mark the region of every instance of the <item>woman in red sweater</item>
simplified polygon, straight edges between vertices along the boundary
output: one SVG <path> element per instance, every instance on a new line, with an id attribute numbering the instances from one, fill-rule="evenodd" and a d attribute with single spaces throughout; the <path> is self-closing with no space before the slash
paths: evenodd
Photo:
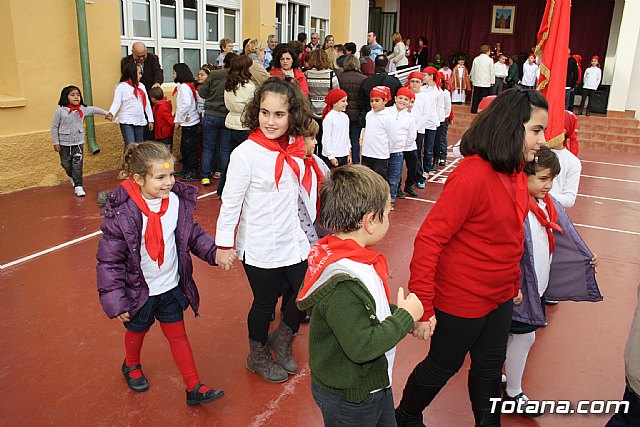
<path id="1" fill-rule="evenodd" d="M 309 90 L 305 74 L 301 70 L 302 63 L 299 58 L 290 47 L 284 47 L 280 50 L 274 52 L 274 57 L 272 63 L 271 76 L 276 76 L 285 79 L 288 77 L 294 78 L 296 80 L 305 96 L 309 97 Z"/>
<path id="2" fill-rule="evenodd" d="M 525 163 L 533 160 L 539 148 L 545 143 L 544 132 L 547 125 L 548 107 L 546 99 L 537 91 L 513 89 L 501 93 L 490 106 L 480 114 L 462 138 L 461 151 L 466 157 L 450 175 L 438 200 L 425 220 L 415 240 L 414 253 L 410 266 L 411 274 L 408 288 L 423 301 L 424 315 L 411 332 L 419 339 L 426 340 L 432 335 L 430 350 L 425 360 L 418 364 L 408 379 L 400 405 L 396 410 L 398 426 L 422 426 L 422 413 L 445 384 L 461 367 L 468 352 L 471 357 L 468 385 L 476 426 L 500 426 L 500 412 L 491 413 L 492 402 L 488 399 L 501 397 L 501 371 L 505 358 L 514 298 L 518 295 L 520 276 L 519 264 L 524 248 L 523 223 L 528 211 L 527 177 L 522 171 Z"/>

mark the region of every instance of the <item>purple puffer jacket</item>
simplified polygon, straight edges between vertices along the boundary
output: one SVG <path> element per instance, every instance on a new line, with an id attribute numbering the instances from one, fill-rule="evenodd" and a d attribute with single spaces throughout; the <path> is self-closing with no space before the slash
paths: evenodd
<path id="1" fill-rule="evenodd" d="M 593 255 L 575 228 L 564 209 L 556 200 L 552 198 L 558 214 L 558 225 L 563 229 L 562 234 L 554 230 L 556 245 L 551 264 L 549 281 L 545 296 L 547 300 L 566 301 L 586 301 L 595 302 L 604 300 L 599 290 L 595 276 L 595 269 L 590 264 Z M 540 298 L 534 264 L 533 251 L 529 221 L 528 216 L 524 223 L 525 239 L 525 246 L 521 262 L 521 283 L 520 288 L 523 295 L 522 303 L 513 307 L 513 320 L 533 325 L 543 325 L 547 322 Z"/>
<path id="2" fill-rule="evenodd" d="M 148 300 L 149 290 L 142 271 L 140 249 L 142 237 L 142 213 L 122 186 L 118 186 L 109 196 L 103 212 L 104 218 L 101 228 L 103 235 L 99 242 L 97 256 L 97 284 L 100 301 L 106 314 L 111 318 L 128 311 L 133 317 Z M 180 279 L 179 285 L 197 316 L 199 305 L 199 294 L 193 278 L 193 268 L 190 252 L 212 265 L 215 265 L 216 245 L 213 237 L 209 235 L 194 221 L 193 216 L 197 198 L 198 188 L 194 186 L 176 182 L 171 190 L 180 198 L 178 221 L 175 234 L 178 253 L 178 272 Z"/>

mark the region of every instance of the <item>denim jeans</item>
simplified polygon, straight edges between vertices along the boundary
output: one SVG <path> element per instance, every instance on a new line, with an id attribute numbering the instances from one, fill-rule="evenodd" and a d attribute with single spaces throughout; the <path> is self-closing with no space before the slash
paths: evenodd
<path id="1" fill-rule="evenodd" d="M 396 427 L 396 423 L 392 391 L 390 387 L 373 393 L 369 393 L 362 403 L 352 403 L 347 401 L 345 395 L 331 392 L 324 389 L 319 386 L 312 379 L 311 384 L 312 394 L 316 403 L 320 408 L 323 418 L 325 427 L 357 426 L 366 427 Z"/>
<path id="2" fill-rule="evenodd" d="M 202 157 L 202 176 L 208 178 L 212 176 L 215 152 L 216 152 L 216 145 L 220 144 L 220 165 L 223 172 L 228 165 L 230 153 L 229 130 L 224 126 L 225 118 L 207 114 L 204 114 L 203 129 L 204 135 Z"/>
<path id="3" fill-rule="evenodd" d="M 418 157 L 416 149 L 411 151 L 404 151 L 404 161 L 406 162 L 407 170 L 407 177 L 405 183 L 405 188 L 413 186 L 419 182 L 417 170 L 418 170 Z"/>
<path id="4" fill-rule="evenodd" d="M 121 123 L 120 128 L 122 134 L 125 145 L 135 142 L 143 142 L 144 138 L 144 132 L 145 126 L 141 126 L 129 124 L 125 124 Z"/>
<path id="5" fill-rule="evenodd" d="M 436 130 L 430 130 L 425 130 L 423 161 L 423 166 L 424 172 L 434 171 L 433 159 L 434 155 L 434 147 L 436 139 Z"/>
<path id="6" fill-rule="evenodd" d="M 60 145 L 60 151 L 59 153 L 61 165 L 69 177 L 73 179 L 74 187 L 83 186 L 83 144 L 67 146 Z"/>
<path id="7" fill-rule="evenodd" d="M 229 140 L 230 152 L 231 152 L 238 146 L 248 138 L 250 132 L 247 130 L 239 130 L 229 129 L 228 132 L 229 136 Z M 222 196 L 223 191 L 226 181 L 226 174 L 228 166 L 229 161 L 227 161 L 225 166 L 221 172 L 221 177 L 219 181 L 217 189 L 217 193 L 218 197 Z M 228 155 L 230 158 L 230 153 Z"/>
<path id="8" fill-rule="evenodd" d="M 354 121 L 349 123 L 349 134 L 351 143 L 352 159 L 352 164 L 360 164 L 360 137 L 362 128 L 357 125 L 357 122 Z"/>
<path id="9" fill-rule="evenodd" d="M 389 161 L 389 159 L 381 159 L 363 156 L 362 159 L 362 164 L 368 167 L 381 176 L 386 180 L 387 180 Z"/>
<path id="10" fill-rule="evenodd" d="M 439 156 L 438 156 L 440 160 L 446 160 L 447 156 L 447 151 L 448 143 L 447 139 L 449 123 L 451 123 L 446 119 L 441 125 L 440 137 L 439 144 Z"/>
<path id="11" fill-rule="evenodd" d="M 388 167 L 387 178 L 390 188 L 391 198 L 391 202 L 395 203 L 396 198 L 399 185 L 402 177 L 403 163 L 403 151 L 398 153 L 391 153 L 390 155 Z"/>
<path id="12" fill-rule="evenodd" d="M 173 323 L 183 321 L 183 311 L 187 308 L 189 304 L 187 299 L 180 287 L 176 286 L 170 290 L 158 295 L 153 296 L 149 296 L 147 301 L 131 319 L 130 321 L 124 323 L 125 328 L 133 332 L 144 332 L 148 331 L 156 319 L 162 323 Z"/>

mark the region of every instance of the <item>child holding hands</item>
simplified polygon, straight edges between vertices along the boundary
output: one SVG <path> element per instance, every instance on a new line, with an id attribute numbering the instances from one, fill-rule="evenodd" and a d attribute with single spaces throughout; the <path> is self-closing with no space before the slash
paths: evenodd
<path id="1" fill-rule="evenodd" d="M 303 310 L 312 308 L 309 336 L 309 359 L 312 393 L 322 413 L 325 426 L 390 426 L 395 424 L 391 383 L 396 344 L 406 336 L 423 312 L 422 305 L 413 293 L 404 298 L 404 289 L 398 289 L 398 307 L 389 303 L 388 271 L 385 257 L 370 248 L 383 239 L 389 227 L 390 198 L 388 183 L 376 173 L 362 165 L 348 165 L 334 170 L 321 188 L 320 223 L 334 233 L 321 239 L 312 247 L 309 257 L 309 271 L 297 299 L 298 307 Z"/>
<path id="2" fill-rule="evenodd" d="M 347 105 L 347 92 L 338 88 L 333 88 L 325 97 L 325 107 L 322 116 L 322 155 L 328 159 L 332 167 L 340 166 L 351 163 L 351 145 L 349 137 L 349 118 L 345 112 Z"/>

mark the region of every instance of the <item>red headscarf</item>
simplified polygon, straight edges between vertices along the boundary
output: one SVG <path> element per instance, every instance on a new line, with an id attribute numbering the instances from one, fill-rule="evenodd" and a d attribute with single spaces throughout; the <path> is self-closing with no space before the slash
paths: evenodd
<path id="1" fill-rule="evenodd" d="M 594 55 L 591 59 L 592 62 L 594 59 L 598 61 L 599 63 L 599 57 L 598 55 Z"/>
<path id="2" fill-rule="evenodd" d="M 140 186 L 131 179 L 122 180 L 120 185 L 125 188 L 131 199 L 140 210 L 142 214 L 148 218 L 147 226 L 145 232 L 145 247 L 151 259 L 158 262 L 159 268 L 164 262 L 164 254 L 165 244 L 163 238 L 163 234 L 161 218 L 166 212 L 169 204 L 169 197 L 162 200 L 160 209 L 157 213 L 150 210 L 147 204 L 144 200 L 141 193 Z"/>
<path id="3" fill-rule="evenodd" d="M 81 120 L 83 117 L 83 113 L 81 109 L 81 105 L 68 105 L 69 110 L 70 110 L 68 114 L 70 115 L 71 114 L 75 111 L 77 111 Z"/>
<path id="4" fill-rule="evenodd" d="M 405 96 L 409 98 L 411 100 L 415 100 L 415 95 L 413 91 L 406 87 L 401 87 L 403 88 L 398 89 L 396 96 Z"/>
<path id="5" fill-rule="evenodd" d="M 564 146 L 572 153 L 577 156 L 579 151 L 578 134 L 577 130 L 578 124 L 577 116 L 573 113 L 565 109 L 564 114 L 564 123 L 565 137 Z"/>
<path id="6" fill-rule="evenodd" d="M 143 105 L 143 109 L 146 109 L 147 101 L 145 93 L 139 86 L 139 85 L 134 87 L 133 83 L 129 80 L 125 82 L 132 87 L 133 87 L 133 93 L 136 98 L 137 99 L 141 99 Z"/>
<path id="7" fill-rule="evenodd" d="M 408 75 L 407 80 L 405 84 L 405 87 L 408 87 L 409 85 L 410 80 L 414 79 L 418 79 L 422 81 L 424 80 L 424 76 L 421 72 L 415 71 L 413 72 L 412 72 Z"/>
<path id="8" fill-rule="evenodd" d="M 539 205 L 534 197 L 530 196 L 529 203 L 529 209 L 536 217 L 547 233 L 549 245 L 549 252 L 550 256 L 554 252 L 555 246 L 555 238 L 552 231 L 555 230 L 562 233 L 562 228 L 557 223 L 558 215 L 553 202 L 549 194 L 546 194 L 544 198 L 542 199 L 546 205 L 549 215 L 548 219 L 544 211 Z"/>
<path id="9" fill-rule="evenodd" d="M 283 171 L 285 160 L 295 174 L 299 183 L 300 179 L 300 169 L 293 157 L 304 158 L 306 151 L 304 144 L 303 137 L 297 136 L 292 144 L 288 144 L 286 150 L 282 148 L 280 142 L 284 143 L 289 140 L 289 136 L 284 135 L 277 140 L 268 139 L 260 128 L 250 133 L 248 138 L 263 147 L 271 151 L 278 152 L 274 173 L 276 188 L 278 189 L 279 184 Z"/>
<path id="10" fill-rule="evenodd" d="M 383 99 L 390 100 L 391 100 L 391 93 L 390 88 L 389 88 L 385 86 L 376 86 L 371 90 L 370 94 L 370 98 L 378 97 Z"/>
<path id="11" fill-rule="evenodd" d="M 330 112 L 335 104 L 342 99 L 348 96 L 347 92 L 343 90 L 338 88 L 333 88 L 335 89 L 330 90 L 328 94 L 326 95 L 325 100 L 326 105 L 323 111 L 322 115 L 322 119 L 324 119 L 326 115 Z"/>
<path id="12" fill-rule="evenodd" d="M 424 74 L 429 74 L 436 75 L 438 74 L 438 70 L 434 67 L 433 66 L 429 66 L 424 69 Z"/>

